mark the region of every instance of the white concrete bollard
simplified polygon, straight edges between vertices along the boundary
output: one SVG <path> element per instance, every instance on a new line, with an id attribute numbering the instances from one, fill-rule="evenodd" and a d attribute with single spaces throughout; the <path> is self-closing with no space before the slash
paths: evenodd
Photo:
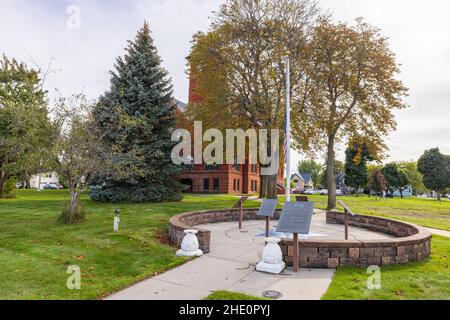
<path id="1" fill-rule="evenodd" d="M 197 238 L 196 235 L 198 232 L 198 230 L 184 230 L 185 236 L 183 240 L 181 245 L 181 249 L 176 253 L 177 256 L 181 256 L 192 257 L 196 256 L 198 257 L 203 255 L 203 251 L 199 249 L 199 243 Z"/>
<path id="2" fill-rule="evenodd" d="M 115 213 L 113 226 L 113 230 L 114 232 L 118 232 L 119 231 L 120 215 L 120 210 L 118 209 L 116 209 L 114 213 Z"/>
<path id="3" fill-rule="evenodd" d="M 282 239 L 276 238 L 266 238 L 267 245 L 265 247 L 263 251 L 263 259 L 256 267 L 257 271 L 275 274 L 280 274 L 285 268 L 285 263 L 283 260 L 281 248 L 278 244 Z"/>

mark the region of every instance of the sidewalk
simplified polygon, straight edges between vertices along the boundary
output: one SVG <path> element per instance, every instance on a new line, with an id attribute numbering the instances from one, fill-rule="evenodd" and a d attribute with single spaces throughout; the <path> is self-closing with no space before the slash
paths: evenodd
<path id="1" fill-rule="evenodd" d="M 224 223 L 208 225 L 212 233 L 211 252 L 208 254 L 162 274 L 143 281 L 131 287 L 106 298 L 108 300 L 200 300 L 207 296 L 214 291 L 223 290 L 242 293 L 259 297 L 264 290 L 279 290 L 284 296 L 280 299 L 295 300 L 319 300 L 328 289 L 335 271 L 329 270 L 302 269 L 296 274 L 288 271 L 283 275 L 271 275 L 255 271 L 255 266 L 260 260 L 264 244 L 264 237 L 254 239 L 251 235 L 255 230 L 264 229 L 264 222 L 254 222 L 246 223 L 247 232 L 240 232 L 237 228 L 236 223 Z"/>

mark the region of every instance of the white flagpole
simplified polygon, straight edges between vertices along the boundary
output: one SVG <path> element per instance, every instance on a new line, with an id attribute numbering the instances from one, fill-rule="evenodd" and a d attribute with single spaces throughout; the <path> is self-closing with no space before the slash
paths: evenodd
<path id="1" fill-rule="evenodd" d="M 288 55 L 286 58 L 286 148 L 285 146 L 286 160 L 286 202 L 291 202 L 291 189 L 290 187 L 291 183 L 290 162 L 290 140 L 291 136 L 290 131 L 290 120 L 291 122 L 290 115 L 291 111 L 290 100 L 290 59 Z"/>

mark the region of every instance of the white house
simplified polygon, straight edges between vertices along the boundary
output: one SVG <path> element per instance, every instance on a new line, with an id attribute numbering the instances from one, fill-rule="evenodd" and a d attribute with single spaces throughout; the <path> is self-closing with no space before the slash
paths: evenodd
<path id="1" fill-rule="evenodd" d="M 298 174 L 296 173 L 291 175 L 291 181 L 293 181 L 294 185 L 294 189 L 298 189 L 301 191 L 303 191 L 307 189 L 313 189 L 314 187 L 311 174 L 303 173 Z"/>
<path id="2" fill-rule="evenodd" d="M 55 172 L 50 172 L 48 173 L 44 173 L 37 175 L 35 175 L 31 176 L 30 182 L 31 188 L 39 189 L 39 185 L 40 183 L 40 188 L 42 188 L 47 184 L 55 183 L 55 184 L 59 183 L 59 177 L 57 173 Z"/>

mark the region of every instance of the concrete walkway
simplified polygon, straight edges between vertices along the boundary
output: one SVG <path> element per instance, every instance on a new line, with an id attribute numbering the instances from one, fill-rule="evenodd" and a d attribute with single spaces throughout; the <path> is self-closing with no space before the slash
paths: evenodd
<path id="1" fill-rule="evenodd" d="M 281 299 L 294 300 L 319 300 L 326 291 L 331 283 L 335 270 L 302 269 L 296 274 L 287 269 L 282 275 L 271 275 L 255 271 L 255 266 L 261 259 L 264 242 L 264 221 L 245 221 L 243 230 L 239 230 L 236 222 L 229 222 L 199 226 L 197 227 L 211 230 L 211 253 L 162 274 L 141 282 L 127 289 L 106 298 L 113 300 L 177 300 L 181 299 L 192 300 L 200 300 L 216 290 L 225 290 L 259 296 L 266 290 L 273 290 L 280 291 L 283 295 Z M 343 226 L 326 224 L 324 213 L 319 211 L 313 217 L 310 238 L 330 238 L 343 239 Z M 391 236 L 376 233 L 363 229 L 350 227 L 350 236 L 354 239 L 381 239 L 388 238 Z M 271 223 L 272 228 L 276 228 L 277 220 Z"/>
<path id="2" fill-rule="evenodd" d="M 429 228 L 425 228 L 428 230 L 433 234 L 434 234 L 446 237 L 450 237 L 450 232 L 448 231 L 437 229 Z"/>

